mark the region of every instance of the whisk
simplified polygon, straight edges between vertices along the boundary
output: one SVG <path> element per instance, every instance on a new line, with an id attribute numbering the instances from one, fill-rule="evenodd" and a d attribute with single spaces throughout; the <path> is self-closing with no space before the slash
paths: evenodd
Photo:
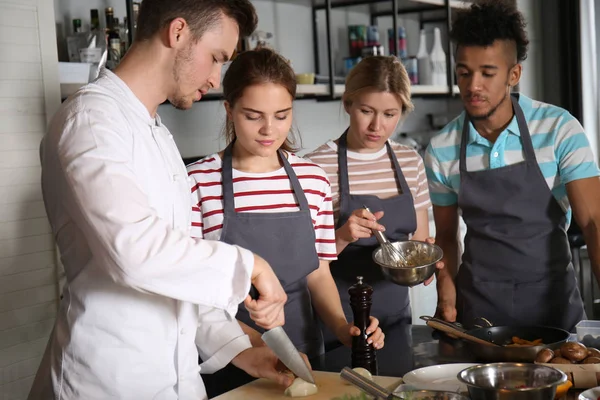
<path id="1" fill-rule="evenodd" d="M 382 262 L 393 267 L 403 267 L 408 265 L 408 264 L 402 253 L 396 249 L 393 245 L 382 232 L 371 228 L 372 233 L 376 238 L 379 243 L 382 250 Z M 371 213 L 370 209 L 365 205 L 362 207 L 367 211 Z"/>

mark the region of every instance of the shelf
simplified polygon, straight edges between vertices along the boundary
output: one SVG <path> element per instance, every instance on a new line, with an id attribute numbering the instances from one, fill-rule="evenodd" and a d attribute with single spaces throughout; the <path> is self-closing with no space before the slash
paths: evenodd
<path id="1" fill-rule="evenodd" d="M 415 12 L 420 11 L 425 6 L 434 6 L 438 8 L 445 6 L 445 0 L 398 0 L 398 7 L 400 12 L 408 12 L 415 8 Z M 375 5 L 378 3 L 391 3 L 391 0 L 331 0 L 331 7 L 333 8 L 350 7 L 364 5 Z M 468 8 L 472 3 L 468 0 L 450 0 L 450 7 L 456 9 Z M 323 9 L 327 6 L 325 0 L 313 0 L 313 5 L 315 9 Z"/>

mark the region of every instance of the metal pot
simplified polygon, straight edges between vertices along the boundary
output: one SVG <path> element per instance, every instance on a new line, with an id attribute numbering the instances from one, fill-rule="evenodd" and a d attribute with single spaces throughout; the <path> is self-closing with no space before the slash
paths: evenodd
<path id="1" fill-rule="evenodd" d="M 554 399 L 557 387 L 566 382 L 567 378 L 566 374 L 554 368 L 536 364 L 504 363 L 479 365 L 465 369 L 458 374 L 458 379 L 467 386 L 471 400 L 550 400 Z"/>

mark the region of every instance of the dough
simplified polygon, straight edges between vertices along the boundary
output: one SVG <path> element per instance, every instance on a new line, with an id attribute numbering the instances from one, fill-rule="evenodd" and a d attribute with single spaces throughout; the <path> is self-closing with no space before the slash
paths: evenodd
<path id="1" fill-rule="evenodd" d="M 285 396 L 292 397 L 301 397 L 314 395 L 318 392 L 317 385 L 307 382 L 300 378 L 296 378 L 290 386 L 284 392 Z"/>

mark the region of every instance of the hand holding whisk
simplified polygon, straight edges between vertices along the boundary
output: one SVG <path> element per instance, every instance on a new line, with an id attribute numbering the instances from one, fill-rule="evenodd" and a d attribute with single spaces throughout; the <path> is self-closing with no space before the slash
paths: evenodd
<path id="1" fill-rule="evenodd" d="M 382 232 L 371 228 L 372 233 L 376 238 L 380 245 L 382 249 L 383 262 L 391 266 L 396 267 L 402 267 L 408 265 L 408 264 L 402 253 L 398 251 Z M 371 213 L 370 209 L 365 205 L 362 207 L 367 211 Z"/>

